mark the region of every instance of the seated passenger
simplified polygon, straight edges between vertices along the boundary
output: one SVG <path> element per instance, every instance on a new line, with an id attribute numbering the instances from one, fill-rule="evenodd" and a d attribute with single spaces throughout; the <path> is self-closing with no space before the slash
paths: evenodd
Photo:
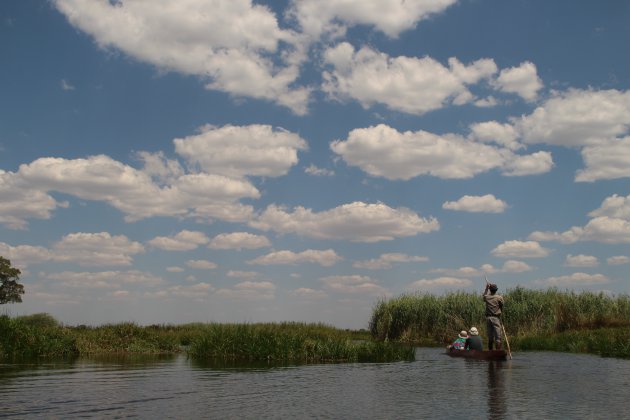
<path id="1" fill-rule="evenodd" d="M 470 333 L 469 337 L 465 340 L 465 350 L 472 350 L 483 351 L 482 341 L 479 335 L 477 328 L 474 326 L 470 328 Z"/>
<path id="2" fill-rule="evenodd" d="M 454 350 L 464 350 L 468 336 L 467 332 L 464 330 L 460 332 L 458 336 L 452 344 L 448 346 L 449 349 Z"/>

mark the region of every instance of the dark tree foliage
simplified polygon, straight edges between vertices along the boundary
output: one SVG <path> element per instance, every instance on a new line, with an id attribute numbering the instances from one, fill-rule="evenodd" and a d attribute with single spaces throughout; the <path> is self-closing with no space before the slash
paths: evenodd
<path id="1" fill-rule="evenodd" d="M 13 303 L 17 303 L 22 302 L 21 295 L 24 294 L 24 287 L 17 282 L 21 273 L 19 269 L 12 267 L 10 260 L 3 258 L 5 257 L 0 256 L 0 304 Z"/>

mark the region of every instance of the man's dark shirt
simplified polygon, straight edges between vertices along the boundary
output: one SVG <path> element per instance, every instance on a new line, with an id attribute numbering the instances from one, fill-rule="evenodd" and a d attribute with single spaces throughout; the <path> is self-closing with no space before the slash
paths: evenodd
<path id="1" fill-rule="evenodd" d="M 482 351 L 483 347 L 481 339 L 478 335 L 474 335 L 476 336 L 469 336 L 466 341 L 465 348 L 468 350 L 477 350 Z"/>

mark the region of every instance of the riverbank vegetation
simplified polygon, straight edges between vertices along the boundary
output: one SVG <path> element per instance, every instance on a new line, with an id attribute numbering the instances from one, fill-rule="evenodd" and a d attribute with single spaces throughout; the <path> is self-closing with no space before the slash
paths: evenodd
<path id="1" fill-rule="evenodd" d="M 630 358 L 630 344 L 627 337 L 630 330 L 630 295 L 610 296 L 603 293 L 560 291 L 556 289 L 531 290 L 519 287 L 504 292 L 505 304 L 503 322 L 513 350 L 543 350 L 576 351 Z M 375 306 L 370 321 L 370 331 L 375 340 L 404 342 L 428 345 L 442 345 L 451 341 L 461 330 L 476 326 L 485 334 L 485 307 L 479 293 L 454 292 L 446 295 L 412 294 L 378 302 Z"/>
<path id="2" fill-rule="evenodd" d="M 185 353 L 196 359 L 227 361 L 260 361 L 309 363 L 316 362 L 372 362 L 413 360 L 413 347 L 394 343 L 373 342 L 367 332 L 343 330 L 321 324 L 288 323 L 236 324 L 197 323 L 180 325 L 160 325 L 142 326 L 132 323 L 110 324 L 96 327 L 84 326 L 63 326 L 48 314 L 35 314 L 28 316 L 12 318 L 6 315 L 0 316 L 0 358 L 33 357 L 71 357 L 110 354 L 166 354 Z"/>

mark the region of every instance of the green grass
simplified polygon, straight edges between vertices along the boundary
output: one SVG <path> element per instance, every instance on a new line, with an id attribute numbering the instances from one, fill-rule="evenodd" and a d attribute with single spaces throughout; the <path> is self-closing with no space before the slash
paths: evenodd
<path id="1" fill-rule="evenodd" d="M 0 359 L 43 357 L 71 357 L 92 355 L 139 354 L 173 354 L 186 351 L 191 357 L 204 360 L 298 362 L 339 362 L 348 361 L 367 362 L 413 360 L 413 348 L 394 344 L 373 342 L 366 331 L 356 331 L 342 330 L 321 324 L 285 323 L 250 324 L 207 324 L 161 325 L 139 326 L 133 323 L 110 324 L 96 327 L 80 326 L 72 327 L 60 325 L 54 318 L 47 314 L 37 314 L 24 317 L 11 318 L 6 315 L 0 316 Z"/>
<path id="2" fill-rule="evenodd" d="M 556 289 L 549 289 L 545 291 L 518 288 L 504 292 L 505 303 L 503 321 L 509 338 L 524 336 L 550 336 L 567 331 L 630 326 L 630 297 L 626 295 L 613 297 L 600 293 L 582 292 L 584 293 L 562 292 Z M 456 292 L 441 296 L 426 294 L 412 294 L 381 301 L 375 305 L 370 321 L 370 331 L 375 340 L 441 344 L 451 341 L 459 331 L 475 326 L 485 335 L 484 303 L 480 294 Z M 518 347 L 518 340 L 513 340 Z"/>
<path id="3" fill-rule="evenodd" d="M 369 362 L 403 360 L 413 360 L 413 347 L 360 340 L 353 334 L 320 324 L 287 323 L 271 324 L 209 324 L 204 328 L 204 332 L 192 342 L 188 352 L 193 357 L 226 361 L 265 361 L 284 362 L 288 361 L 309 363 L 316 362 Z"/>

